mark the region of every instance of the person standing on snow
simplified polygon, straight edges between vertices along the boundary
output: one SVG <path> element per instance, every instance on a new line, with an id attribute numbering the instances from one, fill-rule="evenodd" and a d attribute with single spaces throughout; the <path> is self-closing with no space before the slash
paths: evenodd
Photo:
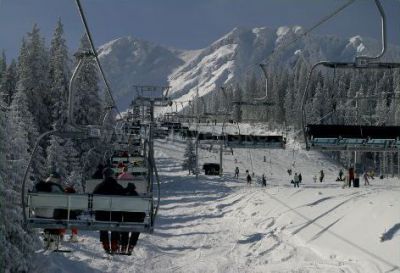
<path id="1" fill-rule="evenodd" d="M 235 178 L 239 178 L 239 168 L 240 167 L 236 166 L 235 171 L 235 175 L 234 176 Z"/>
<path id="2" fill-rule="evenodd" d="M 302 176 L 300 172 L 298 176 L 299 180 L 299 183 L 302 183 Z"/>
<path id="3" fill-rule="evenodd" d="M 113 178 L 114 174 L 113 170 L 110 168 L 105 168 L 103 172 L 103 181 L 94 189 L 93 194 L 110 195 L 125 195 L 125 189 Z M 109 235 L 107 230 L 101 230 L 100 233 L 100 240 L 102 243 L 104 250 L 108 253 L 114 253 L 118 251 L 119 247 L 119 242 L 120 232 L 111 232 L 111 246 L 110 244 Z M 122 218 L 121 213 L 108 211 L 96 211 L 95 219 L 99 221 L 110 221 L 110 216 L 112 221 L 121 222 Z"/>
<path id="4" fill-rule="evenodd" d="M 251 184 L 252 180 L 252 178 L 250 174 L 249 174 L 247 170 L 247 175 L 246 180 L 247 178 L 247 184 Z"/>
<path id="5" fill-rule="evenodd" d="M 293 181 L 294 187 L 299 187 L 299 176 L 296 172 L 294 175 Z"/>
<path id="6" fill-rule="evenodd" d="M 348 173 L 349 171 L 349 178 L 348 185 L 350 189 L 351 186 L 352 181 L 354 185 L 355 173 L 354 168 L 352 167 L 350 167 Z"/>
<path id="7" fill-rule="evenodd" d="M 340 169 L 339 174 L 339 181 L 343 181 L 343 176 L 344 174 L 343 169 Z"/>
<path id="8" fill-rule="evenodd" d="M 364 180 L 364 185 L 370 185 L 369 180 L 368 172 L 366 171 L 363 176 Z"/>
<path id="9" fill-rule="evenodd" d="M 266 178 L 264 173 L 262 176 L 261 182 L 261 186 L 263 187 L 266 187 Z"/>
<path id="10" fill-rule="evenodd" d="M 322 183 L 325 175 L 324 174 L 323 170 L 321 170 L 320 173 L 320 177 L 319 178 L 321 183 Z"/>

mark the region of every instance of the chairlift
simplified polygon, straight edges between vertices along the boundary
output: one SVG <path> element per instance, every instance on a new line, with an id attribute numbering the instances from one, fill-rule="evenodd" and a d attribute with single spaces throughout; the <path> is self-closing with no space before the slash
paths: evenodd
<path id="1" fill-rule="evenodd" d="M 354 62 L 339 62 L 323 61 L 315 63 L 312 67 L 309 73 L 301 104 L 302 118 L 302 126 L 307 149 L 338 151 L 346 150 L 351 151 L 397 151 L 400 147 L 400 126 L 377 126 L 357 124 L 346 125 L 334 124 L 318 124 L 308 123 L 306 107 L 310 84 L 314 71 L 321 66 L 334 70 L 334 82 L 336 69 L 352 69 L 356 70 L 371 69 L 396 69 L 400 68 L 400 63 L 394 62 L 381 62 L 380 60 L 386 50 L 386 18 L 381 4 L 379 0 L 374 0 L 381 16 L 382 32 L 382 51 L 376 56 L 360 56 L 356 57 Z"/>
<path id="2" fill-rule="evenodd" d="M 26 182 L 30 167 L 42 140 L 51 135 L 56 135 L 62 138 L 104 139 L 104 137 L 112 134 L 105 128 L 104 123 L 109 113 L 107 112 L 103 120 L 103 125 L 79 125 L 75 123 L 74 118 L 73 102 L 74 94 L 74 81 L 82 65 L 87 58 L 95 58 L 111 98 L 113 100 L 93 43 L 80 2 L 80 0 L 76 0 L 77 5 L 93 51 L 82 53 L 77 56 L 79 60 L 78 64 L 74 71 L 70 80 L 68 102 L 68 119 L 65 126 L 44 133 L 37 139 L 25 172 L 22 185 L 22 205 L 24 222 L 26 226 L 34 228 L 46 228 L 50 229 L 71 228 L 77 228 L 81 230 L 102 230 L 152 233 L 154 228 L 154 223 L 158 210 L 160 198 L 160 185 L 157 170 L 154 159 L 154 155 L 152 141 L 152 126 L 150 123 L 150 132 L 148 142 L 147 157 L 148 167 L 145 171 L 139 170 L 147 176 L 147 194 L 142 196 L 125 196 L 97 195 L 88 193 L 82 194 L 49 193 L 45 192 L 30 192 L 26 193 Z M 137 212 L 144 213 L 146 216 L 143 222 L 119 222 L 111 221 L 111 214 L 122 212 Z M 75 210 L 87 211 L 91 216 L 98 211 L 110 211 L 110 221 L 97 221 L 93 217 L 76 219 L 71 219 L 71 212 Z M 60 209 L 66 211 L 65 216 L 61 219 L 36 217 L 35 211 L 42 208 L 51 209 Z M 157 200 L 154 200 L 153 193 L 153 184 L 154 180 L 153 173 L 158 183 Z M 115 108 L 115 106 L 110 106 L 109 110 Z M 153 99 L 151 105 L 154 106 L 154 101 Z"/>

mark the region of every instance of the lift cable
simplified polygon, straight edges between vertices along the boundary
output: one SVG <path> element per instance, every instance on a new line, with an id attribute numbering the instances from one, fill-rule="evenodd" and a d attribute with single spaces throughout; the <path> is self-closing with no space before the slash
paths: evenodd
<path id="1" fill-rule="evenodd" d="M 117 112 L 121 119 L 122 119 L 122 117 L 121 112 L 120 112 L 112 95 L 110 86 L 107 80 L 100 61 L 98 57 L 98 54 L 94 45 L 94 43 L 88 25 L 80 0 L 75 0 L 81 19 L 84 26 L 87 37 L 89 41 L 92 52 L 93 53 L 100 72 L 103 81 L 106 86 L 106 90 L 111 100 L 113 105 L 112 106 Z"/>

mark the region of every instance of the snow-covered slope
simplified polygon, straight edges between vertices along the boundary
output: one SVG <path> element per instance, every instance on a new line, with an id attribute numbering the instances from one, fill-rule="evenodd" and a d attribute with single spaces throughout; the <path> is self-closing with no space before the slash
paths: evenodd
<path id="1" fill-rule="evenodd" d="M 243 28 L 236 28 L 204 49 L 188 51 L 170 48 L 130 37 L 125 37 L 109 42 L 101 47 L 100 56 L 109 77 L 119 105 L 123 109 L 128 105 L 134 94 L 132 85 L 167 85 L 171 86 L 170 94 L 182 101 L 188 100 L 199 90 L 200 95 L 217 90 L 220 86 L 234 82 L 239 82 L 253 72 L 260 73 L 258 64 L 269 57 L 269 63 L 282 65 L 293 64 L 300 55 L 312 62 L 323 60 L 349 61 L 353 60 L 355 55 L 377 55 L 380 51 L 380 43 L 375 40 L 362 37 L 357 35 L 349 39 L 345 39 L 332 36 L 320 36 L 308 35 L 287 47 L 286 45 L 304 32 L 303 28 L 299 26 L 288 27 L 284 26 L 275 29 L 264 27 L 251 29 Z M 390 47 L 387 57 L 391 61 L 400 59 L 399 48 Z M 281 46 L 286 47 L 286 50 L 280 51 Z"/>
<path id="2" fill-rule="evenodd" d="M 74 250 L 71 254 L 49 253 L 38 253 L 36 272 L 46 273 L 131 272 L 211 272 L 336 273 L 355 273 L 400 272 L 400 225 L 399 221 L 400 201 L 400 184 L 397 178 L 371 181 L 371 185 L 358 188 L 342 188 L 340 182 L 335 182 L 339 167 L 319 153 L 302 151 L 295 143 L 291 143 L 287 150 L 235 149 L 234 154 L 225 156 L 224 166 L 225 174 L 223 178 L 200 176 L 198 181 L 181 169 L 185 141 L 156 142 L 156 157 L 162 181 L 162 195 L 161 206 L 153 235 L 142 234 L 132 256 L 115 256 L 111 259 L 105 258 L 96 232 L 81 232 L 80 237 L 84 241 L 77 245 L 65 244 Z M 259 184 L 245 185 L 244 172 L 247 168 L 257 176 L 266 173 L 268 186 L 262 189 Z M 304 176 L 300 188 L 293 188 L 286 170 L 290 167 Z M 201 162 L 217 162 L 217 155 L 201 150 Z M 322 169 L 326 172 L 325 182 L 314 183 L 311 177 Z M 242 176 L 238 179 L 233 178 L 234 166 L 239 166 Z M 384 232 L 383 240 L 379 239 Z"/>

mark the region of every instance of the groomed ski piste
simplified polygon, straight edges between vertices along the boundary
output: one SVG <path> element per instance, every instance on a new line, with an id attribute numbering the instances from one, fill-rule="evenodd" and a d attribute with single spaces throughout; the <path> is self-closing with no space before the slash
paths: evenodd
<path id="1" fill-rule="evenodd" d="M 198 180 L 181 168 L 186 141 L 172 140 L 160 140 L 155 143 L 156 159 L 162 182 L 161 206 L 153 235 L 141 234 L 132 256 L 105 256 L 96 232 L 79 232 L 80 243 L 72 244 L 64 241 L 63 248 L 72 249 L 71 253 L 38 252 L 35 261 L 35 272 L 77 272 L 81 273 L 102 272 L 252 272 L 319 273 L 348 272 L 370 273 L 385 272 L 400 272 L 400 182 L 398 178 L 373 179 L 370 186 L 365 186 L 361 178 L 360 188 L 342 188 L 342 182 L 335 182 L 340 167 L 320 153 L 302 150 L 300 144 L 289 139 L 286 150 L 248 149 L 234 149 L 234 154 L 224 155 L 224 177 L 199 175 Z M 294 188 L 287 172 L 288 167 L 301 173 L 304 179 L 299 188 Z M 200 150 L 200 166 L 206 162 L 218 162 L 218 154 Z M 256 177 L 251 185 L 246 184 L 244 173 L 246 169 L 254 172 Z M 312 177 L 322 169 L 325 173 L 324 181 L 314 183 Z M 263 188 L 255 181 L 264 173 L 267 178 L 267 187 Z M 235 166 L 240 167 L 240 179 L 235 179 L 233 173 Z"/>

